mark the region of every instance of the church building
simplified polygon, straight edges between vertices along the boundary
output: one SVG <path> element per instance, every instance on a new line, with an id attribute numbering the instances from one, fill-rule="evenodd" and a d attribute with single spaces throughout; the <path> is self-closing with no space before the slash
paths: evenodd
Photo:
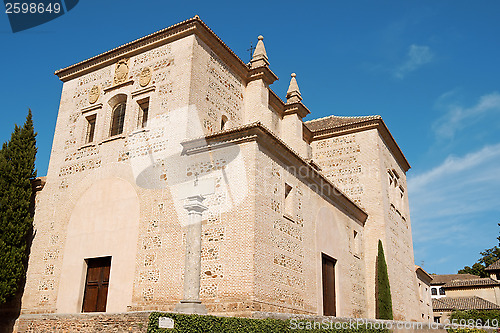
<path id="1" fill-rule="evenodd" d="M 286 96 L 278 96 L 270 87 L 278 78 L 272 70 L 261 35 L 249 64 L 245 63 L 197 16 L 70 66 L 55 72 L 63 84 L 48 172 L 43 189 L 37 193 L 34 223 L 35 235 L 31 249 L 21 314 L 72 314 L 90 312 L 121 313 L 150 310 L 173 311 L 183 298 L 184 279 L 191 275 L 186 251 L 193 208 L 201 217 L 201 250 L 199 256 L 199 299 L 210 315 L 249 316 L 258 311 L 360 318 L 376 318 L 376 264 L 378 241 L 382 241 L 390 279 L 394 320 L 423 320 L 415 271 L 406 174 L 411 167 L 380 116 L 327 117 L 305 121 L 307 115 L 318 110 L 308 110 L 299 89 L 300 75 L 292 74 Z M 195 209 L 187 201 L 195 196 L 200 199 Z"/>

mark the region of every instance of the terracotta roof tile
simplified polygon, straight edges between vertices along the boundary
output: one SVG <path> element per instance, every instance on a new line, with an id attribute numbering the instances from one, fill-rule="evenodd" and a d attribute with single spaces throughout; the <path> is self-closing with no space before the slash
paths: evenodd
<path id="1" fill-rule="evenodd" d="M 443 274 L 441 275 L 432 275 L 433 279 L 431 283 L 431 285 L 442 285 L 455 280 L 477 279 L 481 278 L 480 277 L 475 275 L 469 274 Z"/>
<path id="2" fill-rule="evenodd" d="M 433 310 L 436 311 L 461 310 L 470 310 L 474 309 L 481 310 L 500 309 L 500 306 L 476 296 L 467 296 L 463 297 L 444 297 L 432 299 Z"/>
<path id="3" fill-rule="evenodd" d="M 496 270 L 500 270 L 500 260 L 495 261 L 493 264 L 492 264 L 484 269 L 487 271 Z"/>
<path id="4" fill-rule="evenodd" d="M 482 286 L 491 286 L 500 285 L 500 282 L 497 281 L 490 278 L 479 278 L 477 279 L 455 280 L 446 283 L 443 287 L 446 288 L 467 287 Z"/>
<path id="5" fill-rule="evenodd" d="M 338 127 L 348 125 L 359 123 L 371 120 L 382 119 L 382 117 L 378 115 L 371 116 L 361 116 L 357 117 L 339 116 L 330 116 L 322 118 L 310 120 L 305 122 L 306 127 L 313 132 L 316 131 Z"/>

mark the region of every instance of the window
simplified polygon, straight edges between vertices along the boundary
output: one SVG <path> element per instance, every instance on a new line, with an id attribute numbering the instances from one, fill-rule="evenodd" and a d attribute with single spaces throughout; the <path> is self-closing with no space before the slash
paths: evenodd
<path id="1" fill-rule="evenodd" d="M 440 287 L 442 288 L 439 288 L 439 295 L 445 295 L 445 291 L 444 288 Z"/>
<path id="2" fill-rule="evenodd" d="M 149 98 L 147 98 L 140 101 L 138 101 L 139 107 L 139 114 L 137 127 L 139 128 L 143 128 L 147 126 L 148 119 L 149 105 Z"/>
<path id="3" fill-rule="evenodd" d="M 354 249 L 353 247 L 354 255 L 355 255 L 359 257 L 361 250 L 360 252 L 361 244 L 360 246 L 361 241 L 359 233 L 357 231 L 353 231 L 353 241 Z"/>
<path id="4" fill-rule="evenodd" d="M 125 114 L 126 103 L 125 102 L 121 102 L 114 107 L 112 115 L 112 124 L 110 134 L 112 136 L 118 135 L 123 133 Z"/>
<path id="5" fill-rule="evenodd" d="M 437 295 L 437 289 L 435 288 L 431 288 L 431 294 L 433 295 Z"/>
<path id="6" fill-rule="evenodd" d="M 90 143 L 94 141 L 95 130 L 96 122 L 96 115 L 91 115 L 93 116 L 89 116 L 86 118 L 87 122 L 87 129 L 86 134 L 85 143 Z"/>
<path id="7" fill-rule="evenodd" d="M 224 130 L 224 128 L 228 120 L 228 118 L 224 115 L 223 114 L 221 121 L 221 130 Z"/>
<path id="8" fill-rule="evenodd" d="M 284 204 L 285 210 L 285 215 L 287 215 L 291 217 L 293 217 L 293 200 L 291 192 L 292 192 L 293 187 L 287 183 L 285 183 L 284 195 L 285 199 L 285 206 Z"/>
<path id="9" fill-rule="evenodd" d="M 388 175 L 389 185 L 393 185 L 394 179 L 395 178 L 394 175 L 393 175 L 391 170 L 388 170 Z"/>

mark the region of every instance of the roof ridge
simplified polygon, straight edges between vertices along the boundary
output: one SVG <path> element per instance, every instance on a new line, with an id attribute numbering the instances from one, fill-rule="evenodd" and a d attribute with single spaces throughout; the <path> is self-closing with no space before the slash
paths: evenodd
<path id="1" fill-rule="evenodd" d="M 76 63 L 57 70 L 53 73 L 57 75 L 64 72 L 77 67 L 85 63 L 93 61 L 101 57 L 111 54 L 117 50 L 124 49 L 131 45 L 143 42 L 156 36 L 161 36 L 162 33 L 175 29 L 185 24 L 193 22 L 199 22 L 205 29 L 211 33 L 222 46 L 233 56 L 237 59 L 241 66 L 247 68 L 247 65 L 243 61 L 210 27 L 197 15 L 169 26 L 128 42 L 115 47 L 111 49 Z"/>
<path id="2" fill-rule="evenodd" d="M 106 51 L 76 63 L 65 67 L 55 71 L 55 74 L 59 74 L 58 73 L 73 67 L 75 67 L 83 63 L 88 61 L 93 60 L 105 54 L 110 53 L 120 48 L 122 48 L 139 41 L 143 40 L 172 28 L 179 26 L 189 21 L 197 19 L 201 21 L 198 15 L 195 16 L 182 21 L 172 25 L 156 31 L 149 34 L 133 40 L 124 44 L 122 44 Z"/>
<path id="3" fill-rule="evenodd" d="M 345 119 L 349 118 L 352 119 L 371 118 L 377 119 L 380 118 L 380 119 L 383 118 L 379 115 L 375 115 L 359 116 L 345 116 L 329 115 L 331 116 L 327 116 L 320 118 L 312 119 L 305 122 L 307 123 L 323 120 L 330 118 L 341 118 Z"/>

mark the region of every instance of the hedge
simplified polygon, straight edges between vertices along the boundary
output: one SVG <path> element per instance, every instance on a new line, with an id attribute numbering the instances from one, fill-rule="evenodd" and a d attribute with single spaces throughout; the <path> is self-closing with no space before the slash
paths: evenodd
<path id="1" fill-rule="evenodd" d="M 483 325 L 498 326 L 500 323 L 500 310 L 475 310 L 457 311 L 459 310 L 451 312 L 453 313 L 450 316 L 450 320 L 454 320 L 459 323 L 461 321 L 465 321 L 469 322 L 469 320 L 473 320 L 477 325 Z"/>
<path id="2" fill-rule="evenodd" d="M 152 312 L 149 318 L 149 323 L 147 333 L 178 333 L 182 333 L 186 332 L 195 333 L 205 333 L 209 332 L 214 333 L 239 332 L 244 333 L 258 333 L 305 332 L 313 333 L 324 332 L 355 333 L 388 333 L 389 331 L 385 329 L 360 328 L 354 329 L 323 329 L 319 328 L 307 329 L 306 324 L 313 325 L 313 321 L 301 321 L 301 324 L 304 329 L 297 329 L 297 324 L 293 330 L 291 320 L 267 319 L 254 319 L 235 317 L 220 317 L 208 315 L 192 315 L 172 313 L 166 313 Z M 164 329 L 158 327 L 159 317 L 167 317 L 173 319 L 175 324 L 173 329 Z"/>

